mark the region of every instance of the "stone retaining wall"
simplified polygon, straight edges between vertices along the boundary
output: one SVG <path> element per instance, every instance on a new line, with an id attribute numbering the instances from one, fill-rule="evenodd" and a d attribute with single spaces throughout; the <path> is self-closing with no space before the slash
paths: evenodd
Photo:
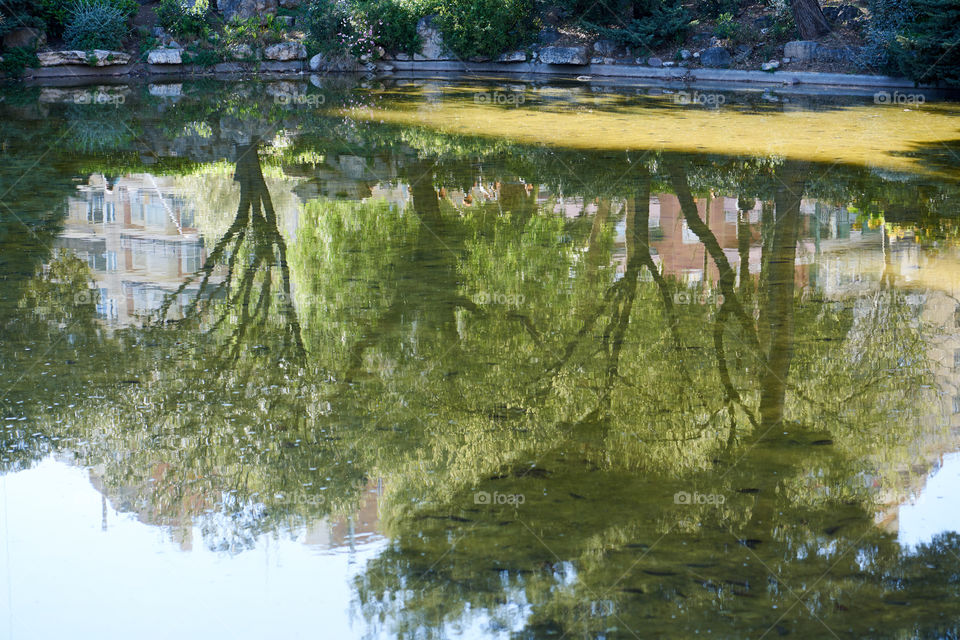
<path id="1" fill-rule="evenodd" d="M 908 79 L 871 75 L 785 71 L 771 73 L 759 71 L 677 67 L 661 68 L 637 65 L 623 65 L 603 64 L 565 65 L 522 62 L 513 63 L 441 61 L 395 61 L 381 64 L 374 73 L 380 75 L 411 75 L 432 74 L 438 72 L 495 75 L 509 74 L 566 77 L 592 77 L 671 81 L 690 83 L 711 82 L 748 83 L 768 85 L 799 85 L 882 88 L 912 88 L 915 84 Z M 312 70 L 306 60 L 287 61 L 227 62 L 209 66 L 132 63 L 96 67 L 78 64 L 50 66 L 26 70 L 25 78 L 32 80 L 81 78 L 86 79 L 127 76 L 207 76 L 267 73 L 271 74 L 308 73 Z M 320 73 L 335 73 L 331 71 L 319 70 Z"/>

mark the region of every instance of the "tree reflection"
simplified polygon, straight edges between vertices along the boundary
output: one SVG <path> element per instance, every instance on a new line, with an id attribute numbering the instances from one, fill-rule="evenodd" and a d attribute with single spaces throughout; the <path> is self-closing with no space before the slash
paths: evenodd
<path id="1" fill-rule="evenodd" d="M 720 167 L 699 156 L 659 155 L 629 166 L 630 192 L 612 196 L 591 184 L 572 194 L 590 212 L 567 216 L 562 197 L 538 192 L 532 177 L 496 166 L 479 178 L 473 161 L 399 151 L 383 154 L 409 198 L 350 201 L 317 197 L 300 207 L 296 236 L 285 237 L 262 167 L 263 141 L 235 146 L 239 206 L 200 270 L 170 296 L 151 325 L 118 330 L 102 353 L 136 352 L 121 362 L 125 386 L 112 379 L 98 402 L 47 410 L 44 429 L 72 444 L 78 461 L 94 467 L 107 495 L 124 494 L 148 522 L 189 529 L 198 523 L 209 545 L 229 552 L 249 547 L 260 533 L 288 530 L 353 510 L 370 479 L 385 480 L 380 523 L 393 542 L 357 579 L 358 607 L 370 623 L 403 637 L 440 637 L 469 624 L 522 637 L 569 634 L 595 636 L 785 633 L 875 633 L 936 634 L 930 593 L 955 593 L 954 539 L 946 537 L 910 556 L 873 524 L 876 498 L 864 477 L 893 483 L 932 401 L 924 331 L 901 292 L 864 311 L 798 287 L 797 257 L 813 166 L 793 160 L 753 159 Z M 717 304 L 690 304 L 688 286 L 664 267 L 664 242 L 651 233 L 653 200 L 677 205 L 678 219 L 704 254 L 700 291 L 723 294 Z M 734 244 L 718 239 L 705 204 L 719 192 L 737 195 Z M 478 501 L 479 495 L 523 495 L 521 505 Z M 580 165 L 608 162 L 622 176 L 626 160 L 585 157 Z M 758 274 L 749 269 L 755 235 L 763 255 Z M 722 502 L 686 503 L 674 495 L 722 496 Z M 759 201 L 761 223 L 748 221 Z M 937 604 L 955 620 L 953 603 Z M 919 561 L 939 567 L 926 575 Z"/>

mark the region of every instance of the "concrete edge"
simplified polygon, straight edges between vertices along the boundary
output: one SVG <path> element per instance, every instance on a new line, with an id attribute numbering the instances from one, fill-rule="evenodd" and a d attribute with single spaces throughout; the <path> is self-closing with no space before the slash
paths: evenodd
<path id="1" fill-rule="evenodd" d="M 910 79 L 876 75 L 786 71 L 766 72 L 762 71 L 671 67 L 659 68 L 631 65 L 590 64 L 586 65 L 560 65 L 524 63 L 467 63 L 456 61 L 390 61 L 394 71 L 409 74 L 442 72 L 447 73 L 521 74 L 554 77 L 576 77 L 583 76 L 645 80 L 675 81 L 690 84 L 701 82 L 728 82 L 776 86 L 793 85 L 887 89 L 912 89 L 916 86 Z M 80 65 L 68 65 L 30 69 L 25 74 L 25 79 L 38 80 L 61 78 L 91 79 L 134 75 L 153 76 L 201 76 L 268 73 L 310 73 L 307 61 L 262 61 L 257 63 L 245 62 L 226 62 L 207 67 L 192 65 L 152 65 L 141 63 L 95 67 Z"/>
<path id="2" fill-rule="evenodd" d="M 753 83 L 771 85 L 794 85 L 799 84 L 829 86 L 868 87 L 881 89 L 914 88 L 916 83 L 906 78 L 872 75 L 790 71 L 762 72 L 764 71 L 672 67 L 660 68 L 631 65 L 590 64 L 586 65 L 560 65 L 521 63 L 467 63 L 456 61 L 390 61 L 396 70 L 407 72 L 505 73 L 524 74 L 544 74 L 556 76 L 594 76 L 616 78 L 669 80 L 693 83 L 702 81 L 719 82 Z"/>

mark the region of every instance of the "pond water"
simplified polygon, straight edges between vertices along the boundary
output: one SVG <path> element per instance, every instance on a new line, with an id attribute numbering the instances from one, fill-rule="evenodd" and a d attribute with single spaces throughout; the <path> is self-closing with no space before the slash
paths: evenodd
<path id="1" fill-rule="evenodd" d="M 733 92 L 561 82 L 550 84 L 436 78 L 388 83 L 316 77 L 294 82 L 219 82 L 7 89 L 0 105 L 0 637 L 584 638 L 957 637 L 960 627 L 960 104 L 930 94 L 818 96 L 788 88 Z"/>

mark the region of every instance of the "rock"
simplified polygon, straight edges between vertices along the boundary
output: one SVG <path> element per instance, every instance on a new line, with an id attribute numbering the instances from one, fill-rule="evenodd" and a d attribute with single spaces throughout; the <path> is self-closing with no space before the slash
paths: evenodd
<path id="1" fill-rule="evenodd" d="M 674 67 L 677 63 L 673 61 L 665 61 L 662 63 L 664 68 L 665 67 Z"/>
<path id="2" fill-rule="evenodd" d="M 761 71 L 771 72 L 777 70 L 780 66 L 780 62 L 776 60 L 771 60 L 767 62 L 761 64 Z"/>
<path id="3" fill-rule="evenodd" d="M 813 60 L 820 45 L 815 41 L 790 41 L 785 44 L 784 49 L 784 57 L 788 57 L 797 62 L 809 62 Z"/>
<path id="4" fill-rule="evenodd" d="M 651 57 L 646 60 L 648 66 L 655 67 L 663 67 L 663 62 L 660 58 L 656 57 Z"/>
<path id="5" fill-rule="evenodd" d="M 702 52 L 700 58 L 701 64 L 706 67 L 719 68 L 725 68 L 730 66 L 731 61 L 731 57 L 729 53 L 725 48 L 719 47 L 710 47 Z"/>
<path id="6" fill-rule="evenodd" d="M 587 64 L 589 59 L 587 55 L 586 48 L 581 46 L 571 47 L 554 47 L 552 46 L 541 49 L 539 55 L 540 61 L 546 64 L 569 65 L 583 65 Z"/>
<path id="7" fill-rule="evenodd" d="M 97 67 L 126 64 L 130 62 L 130 55 L 122 52 L 102 50 L 94 50 L 90 52 L 75 50 L 55 51 L 38 53 L 37 56 L 42 67 L 57 66 L 74 64 L 89 65 Z"/>
<path id="8" fill-rule="evenodd" d="M 556 5 L 552 5 L 545 8 L 542 13 L 543 23 L 551 25 L 556 25 L 560 23 L 566 15 L 566 11 L 562 8 Z"/>
<path id="9" fill-rule="evenodd" d="M 152 27 L 151 33 L 154 37 L 159 38 L 163 38 L 166 34 L 164 28 L 159 26 Z"/>
<path id="10" fill-rule="evenodd" d="M 312 71 L 341 72 L 355 72 L 359 70 L 359 64 L 357 60 L 349 56 L 327 56 L 323 54 L 317 54 L 310 59 L 309 66 Z"/>
<path id="11" fill-rule="evenodd" d="M 614 41 L 607 39 L 602 39 L 594 42 L 593 49 L 602 57 L 612 57 L 621 49 Z"/>
<path id="12" fill-rule="evenodd" d="M 248 60 L 254 58 L 254 49 L 248 44 L 233 44 L 226 49 L 229 56 L 236 60 Z"/>
<path id="13" fill-rule="evenodd" d="M 395 59 L 398 61 L 409 61 L 412 59 L 410 55 L 411 54 L 403 53 L 405 52 L 400 52 L 395 55 Z"/>
<path id="14" fill-rule="evenodd" d="M 174 84 L 148 84 L 148 90 L 150 95 L 158 97 L 177 97 L 182 95 L 182 84 L 178 83 Z"/>
<path id="15" fill-rule="evenodd" d="M 266 23 L 268 15 L 276 15 L 278 7 L 278 0 L 218 0 L 217 4 L 218 10 L 226 20 L 236 17 L 244 20 L 256 17 L 260 19 L 262 23 Z"/>
<path id="16" fill-rule="evenodd" d="M 830 48 L 818 46 L 814 54 L 814 60 L 818 62 L 837 63 L 852 63 L 856 58 L 856 50 L 853 48 Z"/>
<path id="17" fill-rule="evenodd" d="M 772 16 L 759 16 L 754 22 L 754 27 L 759 30 L 764 28 L 768 29 L 773 26 L 774 22 Z"/>
<path id="18" fill-rule="evenodd" d="M 702 45 L 708 45 L 713 44 L 716 39 L 712 34 L 708 33 L 698 33 L 691 36 L 691 42 Z"/>
<path id="19" fill-rule="evenodd" d="M 279 6 L 286 9 L 293 9 L 297 8 L 302 5 L 302 0 L 279 0 Z"/>
<path id="20" fill-rule="evenodd" d="M 857 21 L 863 14 L 859 8 L 853 5 L 847 4 L 842 5 L 838 5 L 823 7 L 823 14 L 831 24 L 845 24 Z"/>
<path id="21" fill-rule="evenodd" d="M 590 58 L 590 64 L 602 64 L 604 59 L 603 57 L 599 56 L 595 56 Z"/>
<path id="22" fill-rule="evenodd" d="M 428 16 L 420 19 L 417 25 L 417 31 L 420 37 L 422 43 L 422 47 L 420 51 L 414 55 L 414 60 L 445 60 L 453 57 L 447 49 L 439 31 L 433 24 L 433 16 Z"/>
<path id="23" fill-rule="evenodd" d="M 525 62 L 527 59 L 527 55 L 525 51 L 519 50 L 514 50 L 516 51 L 505 52 L 498 57 L 496 61 L 503 63 L 508 63 Z"/>
<path id="24" fill-rule="evenodd" d="M 472 56 L 467 60 L 474 63 L 481 63 L 490 62 L 491 59 L 489 57 L 481 55 Z"/>
<path id="25" fill-rule="evenodd" d="M 537 40 L 540 45 L 550 45 L 560 39 L 560 33 L 553 29 L 544 29 L 539 32 Z"/>
<path id="26" fill-rule="evenodd" d="M 283 15 L 285 16 L 278 16 L 277 19 L 288 28 L 292 28 L 296 19 L 292 16 Z"/>
<path id="27" fill-rule="evenodd" d="M 27 27 L 14 29 L 3 36 L 3 45 L 5 49 L 24 47 L 35 49 L 46 44 L 47 39 L 45 32 Z"/>
<path id="28" fill-rule="evenodd" d="M 688 60 L 692 57 L 692 53 L 689 50 L 685 49 L 681 49 L 680 54 L 681 60 Z"/>
<path id="29" fill-rule="evenodd" d="M 693 54 L 693 58 L 695 59 L 699 59 L 701 56 L 701 52 L 696 52 Z"/>
<path id="30" fill-rule="evenodd" d="M 176 65 L 182 64 L 182 49 L 162 48 L 153 50 L 148 53 L 147 60 L 148 64 L 161 65 L 171 64 Z"/>
<path id="31" fill-rule="evenodd" d="M 284 61 L 301 60 L 307 58 L 307 52 L 305 47 L 301 42 L 293 41 L 287 41 L 268 46 L 264 50 L 264 56 L 266 60 Z"/>
<path id="32" fill-rule="evenodd" d="M 395 71 L 396 67 L 388 62 L 381 61 L 376 63 L 376 66 L 379 71 L 386 72 L 390 72 Z"/>
<path id="33" fill-rule="evenodd" d="M 791 58 L 787 57 L 783 57 L 780 61 L 784 64 L 788 64 L 791 62 Z"/>

